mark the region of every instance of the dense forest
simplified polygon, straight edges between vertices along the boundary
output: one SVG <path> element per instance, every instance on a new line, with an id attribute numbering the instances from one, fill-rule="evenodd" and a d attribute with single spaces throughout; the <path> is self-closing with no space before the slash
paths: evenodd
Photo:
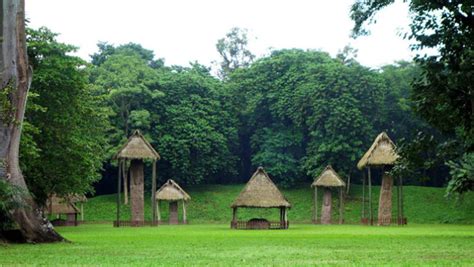
<path id="1" fill-rule="evenodd" d="M 161 155 L 158 167 L 158 182 L 171 178 L 183 184 L 230 183 L 245 182 L 256 166 L 263 165 L 279 185 L 287 187 L 300 183 L 307 183 L 328 164 L 332 165 L 347 179 L 351 177 L 351 183 L 360 183 L 360 174 L 355 165 L 378 133 L 385 130 L 411 160 L 405 165 L 418 166 L 405 173 L 406 183 L 445 187 L 450 171 L 434 147 L 447 139 L 413 112 L 412 83 L 420 74 L 420 68 L 413 62 L 399 62 L 377 69 L 371 69 L 358 64 L 355 51 L 349 47 L 333 57 L 322 51 L 293 49 L 273 51 L 257 60 L 247 48 L 245 30 L 235 28 L 215 45 L 222 57 L 216 76 L 210 67 L 193 62 L 187 67 L 166 65 L 164 59 L 156 58 L 152 51 L 134 43 L 115 46 L 104 42 L 98 44 L 98 52 L 92 55 L 90 63 L 70 54 L 77 49 L 72 45 L 58 42 L 54 33 L 45 28 L 27 30 L 28 57 L 34 70 L 21 145 L 21 163 L 30 188 L 37 199 L 42 201 L 49 193 L 113 193 L 116 187 L 116 168 L 113 156 L 133 130 L 140 129 Z"/>

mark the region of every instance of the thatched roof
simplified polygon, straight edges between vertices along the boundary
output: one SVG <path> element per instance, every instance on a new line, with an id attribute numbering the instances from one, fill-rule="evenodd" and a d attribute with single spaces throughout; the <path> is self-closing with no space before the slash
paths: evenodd
<path id="1" fill-rule="evenodd" d="M 51 214 L 63 214 L 80 213 L 78 208 L 72 203 L 64 198 L 59 197 L 55 195 L 52 195 L 47 201 L 46 209 L 46 213 Z"/>
<path id="2" fill-rule="evenodd" d="M 326 187 L 344 187 L 346 186 L 345 182 L 344 182 L 330 165 L 328 165 L 323 171 L 320 176 L 315 179 L 311 186 L 313 187 L 317 186 Z"/>
<path id="3" fill-rule="evenodd" d="M 173 201 L 182 200 L 187 201 L 191 199 L 191 197 L 174 181 L 170 179 L 158 190 L 157 190 L 155 198 L 158 200 L 162 200 Z"/>
<path id="4" fill-rule="evenodd" d="M 378 135 L 372 145 L 369 149 L 363 156 L 358 163 L 357 166 L 360 170 L 367 166 L 392 165 L 393 165 L 398 157 L 399 157 L 396 152 L 396 146 L 384 131 Z"/>
<path id="5" fill-rule="evenodd" d="M 290 203 L 287 200 L 272 181 L 262 167 L 259 167 L 247 183 L 246 185 L 239 195 L 233 203 L 231 207 L 244 207 L 263 208 L 286 207 L 291 207 Z"/>
<path id="6" fill-rule="evenodd" d="M 120 159 L 151 159 L 155 160 L 160 159 L 159 155 L 154 149 L 151 145 L 144 137 L 139 130 L 135 130 L 133 134 L 130 136 L 128 140 L 117 153 L 113 158 Z"/>
<path id="7" fill-rule="evenodd" d="M 88 201 L 86 196 L 83 194 L 72 194 L 67 197 L 67 198 L 71 203 L 86 202 Z"/>

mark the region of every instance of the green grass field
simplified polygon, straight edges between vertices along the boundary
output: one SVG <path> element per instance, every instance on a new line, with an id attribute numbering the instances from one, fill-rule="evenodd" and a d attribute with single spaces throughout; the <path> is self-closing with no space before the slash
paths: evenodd
<path id="1" fill-rule="evenodd" d="M 404 186 L 405 202 L 405 213 L 409 223 L 452 224 L 474 224 L 474 192 L 467 193 L 462 202 L 444 198 L 445 188 L 438 188 L 414 186 Z M 213 185 L 197 186 L 185 189 L 192 197 L 187 209 L 189 222 L 193 224 L 204 223 L 229 223 L 231 219 L 231 212 L 230 205 L 245 185 L 241 185 Z M 306 223 L 311 223 L 312 203 L 312 192 L 309 186 L 298 186 L 290 189 L 282 190 L 284 194 L 293 206 L 289 212 L 289 222 Z M 85 205 L 85 221 L 111 221 L 115 219 L 115 195 L 103 195 L 91 199 Z M 362 186 L 353 185 L 345 207 L 345 222 L 351 224 L 359 224 L 361 214 Z M 265 217 L 271 219 L 278 219 L 278 210 L 263 210 L 257 209 L 249 210 L 241 209 L 239 213 L 239 219 L 245 220 L 255 217 Z M 151 219 L 150 197 L 146 196 L 145 214 L 147 219 Z M 374 186 L 373 198 L 375 217 L 379 191 L 379 186 Z M 163 220 L 167 220 L 168 208 L 164 202 L 161 206 Z M 122 209 L 122 219 L 129 219 L 129 207 L 125 205 Z M 334 193 L 334 218 L 337 218 L 337 195 Z M 396 215 L 396 200 L 394 196 L 394 205 L 393 214 Z"/>
<path id="2" fill-rule="evenodd" d="M 61 227 L 57 230 L 73 243 L 34 245 L 0 245 L 0 265 L 137 265 L 141 266 L 154 265 L 179 266 L 196 265 L 278 265 L 295 266 L 320 264 L 343 265 L 436 265 L 465 266 L 474 265 L 474 226 L 466 225 L 409 225 L 405 227 L 373 227 L 354 225 L 336 225 L 332 226 L 312 225 L 291 225 L 290 230 L 230 230 L 228 225 L 218 224 L 167 226 L 134 228 L 127 227 L 115 228 L 108 224 L 100 225 L 82 225 L 78 227 Z"/>

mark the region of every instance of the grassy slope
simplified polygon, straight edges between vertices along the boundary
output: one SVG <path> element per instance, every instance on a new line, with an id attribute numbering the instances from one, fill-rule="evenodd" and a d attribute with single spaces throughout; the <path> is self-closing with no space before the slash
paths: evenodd
<path id="1" fill-rule="evenodd" d="M 445 192 L 443 188 L 436 188 L 412 186 L 405 186 L 404 190 L 405 202 L 405 213 L 410 223 L 447 223 L 470 224 L 474 223 L 474 193 L 467 194 L 461 204 L 443 197 Z M 192 198 L 187 209 L 190 223 L 230 223 L 231 213 L 230 205 L 244 185 L 207 185 L 185 188 Z M 282 191 L 293 206 L 289 213 L 289 221 L 302 223 L 310 222 L 311 218 L 312 192 L 310 188 L 305 186 Z M 112 221 L 115 217 L 115 195 L 105 195 L 91 198 L 85 206 L 85 221 Z M 362 191 L 360 186 L 352 186 L 351 194 L 345 206 L 346 223 L 358 223 L 361 212 L 361 199 Z M 239 213 L 239 219 L 247 219 L 255 217 L 266 217 L 272 219 L 277 219 L 279 215 L 278 210 L 249 210 L 241 209 Z M 379 187 L 374 187 L 373 196 L 375 213 L 378 199 Z M 151 218 L 150 197 L 146 197 L 146 217 Z M 168 208 L 163 203 L 161 207 L 163 220 L 167 219 Z M 122 209 L 122 219 L 129 219 L 129 210 L 128 206 Z M 334 203 L 334 213 L 337 213 L 337 205 Z M 396 207 L 396 201 L 394 196 L 394 215 Z M 333 200 L 338 201 L 335 193 Z"/>
<path id="2" fill-rule="evenodd" d="M 474 225 L 418 225 L 414 224 L 404 227 L 371 227 L 356 225 L 335 225 L 331 226 L 294 224 L 289 230 L 246 231 L 242 230 L 230 230 L 228 225 L 193 225 L 132 228 L 130 227 L 114 228 L 109 225 L 100 225 L 84 225 L 77 227 L 58 227 L 60 233 L 73 242 L 67 243 L 36 245 L 0 245 L 0 265 L 66 265 L 135 265 L 139 266 L 162 265 L 166 266 L 207 265 L 240 265 L 265 266 L 276 265 L 295 266 L 324 264 L 339 265 L 407 265 L 472 266 L 474 262 L 472 255 L 474 248 Z"/>

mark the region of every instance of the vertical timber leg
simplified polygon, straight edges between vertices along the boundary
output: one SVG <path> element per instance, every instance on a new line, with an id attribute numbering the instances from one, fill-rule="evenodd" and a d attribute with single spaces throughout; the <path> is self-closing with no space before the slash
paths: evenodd
<path id="1" fill-rule="evenodd" d="M 160 204 L 159 200 L 156 200 L 156 205 L 157 219 L 157 223 L 160 224 L 161 220 L 160 205 Z"/>
<path id="2" fill-rule="evenodd" d="M 344 200 L 343 191 L 343 187 L 341 187 L 339 191 L 340 195 L 339 193 L 339 224 L 343 224 L 344 222 L 344 216 L 343 218 L 344 210 Z"/>
<path id="3" fill-rule="evenodd" d="M 183 198 L 182 202 L 183 210 L 183 224 L 187 224 L 187 220 L 186 209 L 186 203 Z"/>
<path id="4" fill-rule="evenodd" d="M 363 171 L 363 175 L 362 180 L 363 178 L 362 199 L 362 217 L 361 222 L 365 224 L 365 220 L 367 219 L 365 205 L 366 207 L 366 198 L 365 194 L 366 184 L 366 175 L 365 171 Z"/>
<path id="5" fill-rule="evenodd" d="M 314 189 L 314 216 L 313 223 L 317 224 L 318 222 L 318 197 L 317 186 L 315 186 Z"/>
<path id="6" fill-rule="evenodd" d="M 118 176 L 117 185 L 118 183 L 117 190 L 117 198 L 116 217 L 116 224 L 113 226 L 118 227 L 120 226 L 120 205 L 121 183 L 121 168 L 122 164 L 120 159 L 118 162 Z"/>
<path id="7" fill-rule="evenodd" d="M 151 199 L 152 203 L 152 225 L 157 225 L 156 210 L 156 161 L 155 159 L 152 163 L 152 195 Z"/>
<path id="8" fill-rule="evenodd" d="M 371 175 L 371 170 L 369 166 L 368 169 L 368 188 L 369 192 L 368 195 L 368 199 L 369 217 L 369 224 L 372 225 L 373 225 L 373 219 L 372 202 L 372 192 Z"/>

